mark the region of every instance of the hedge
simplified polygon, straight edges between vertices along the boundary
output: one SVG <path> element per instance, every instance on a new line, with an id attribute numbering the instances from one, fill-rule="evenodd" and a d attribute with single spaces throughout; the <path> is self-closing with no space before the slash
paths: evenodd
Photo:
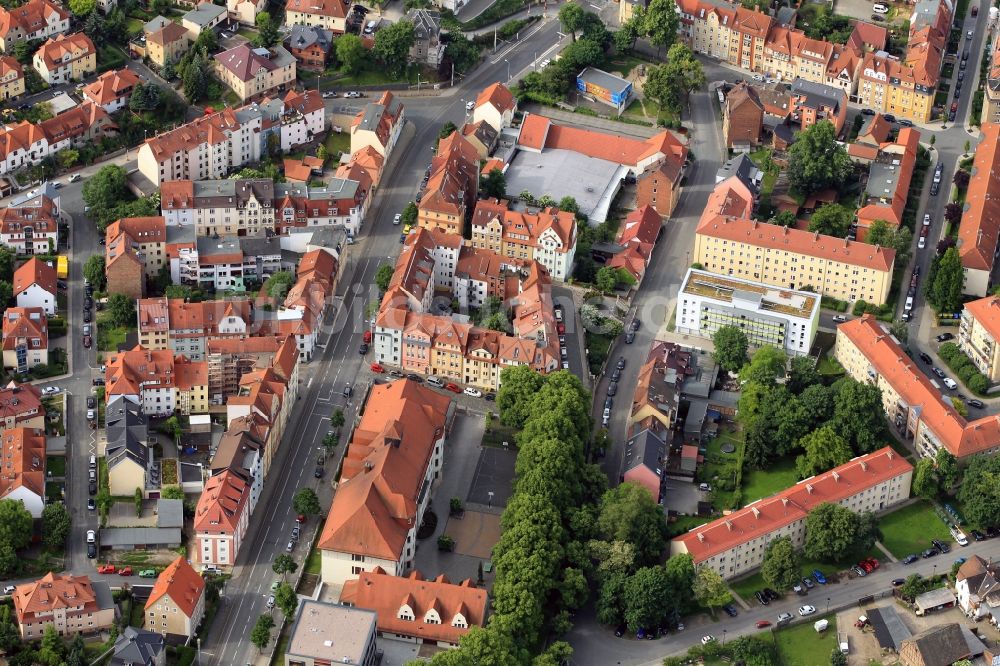
<path id="1" fill-rule="evenodd" d="M 954 342 L 946 342 L 940 346 L 938 353 L 948 366 L 969 390 L 978 395 L 985 396 L 989 387 L 989 381 L 975 366 L 969 357 Z"/>

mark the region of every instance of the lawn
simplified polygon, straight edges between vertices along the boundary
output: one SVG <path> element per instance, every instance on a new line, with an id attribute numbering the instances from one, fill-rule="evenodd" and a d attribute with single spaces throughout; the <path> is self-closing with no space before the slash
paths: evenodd
<path id="1" fill-rule="evenodd" d="M 66 468 L 65 456 L 46 456 L 46 470 L 47 476 L 54 477 L 64 477 Z"/>
<path id="2" fill-rule="evenodd" d="M 790 666 L 827 666 L 830 662 L 830 654 L 836 646 L 836 618 L 835 614 L 824 616 L 831 624 L 825 632 L 817 633 L 812 624 L 822 618 L 814 616 L 810 621 L 774 632 L 775 641 L 783 664 Z"/>
<path id="3" fill-rule="evenodd" d="M 324 142 L 329 159 L 338 159 L 340 154 L 350 151 L 350 137 L 349 133 L 345 131 L 340 133 L 330 132 Z"/>
<path id="4" fill-rule="evenodd" d="M 843 571 L 856 564 L 857 560 L 851 559 L 839 563 L 827 561 L 813 560 L 800 555 L 800 577 L 811 576 L 814 570 L 818 569 L 825 575 L 827 579 L 832 581 L 836 572 Z M 730 588 L 751 605 L 758 604 L 753 593 L 767 586 L 758 570 L 757 572 L 747 577 L 731 583 Z M 819 608 L 821 599 L 825 599 L 823 592 L 824 586 L 817 585 L 807 597 L 802 600 L 802 604 L 811 604 Z M 881 561 L 885 559 L 885 554 L 874 545 L 871 550 L 865 554 L 864 558 L 873 557 Z M 791 594 L 791 590 L 776 590 L 780 593 L 787 593 Z"/>
<path id="5" fill-rule="evenodd" d="M 929 547 L 931 539 L 936 538 L 946 542 L 951 540 L 948 528 L 936 514 L 933 507 L 929 502 L 922 500 L 918 502 L 888 514 L 881 518 L 879 526 L 883 534 L 882 544 L 896 557 L 902 559 L 910 554 L 919 552 Z"/>
<path id="6" fill-rule="evenodd" d="M 585 331 L 585 339 L 586 347 L 589 351 L 588 359 L 590 372 L 594 375 L 598 375 L 607 357 L 614 339 L 609 336 Z"/>
<path id="7" fill-rule="evenodd" d="M 668 522 L 668 530 L 670 538 L 683 534 L 696 527 L 709 522 L 712 518 L 699 516 L 679 516 L 672 522 Z"/>
<path id="8" fill-rule="evenodd" d="M 395 77 L 383 69 L 371 70 L 364 70 L 356 74 L 347 74 L 333 82 L 333 84 L 340 87 L 349 86 L 362 86 L 386 84 L 404 82 L 412 84 L 417 84 L 417 76 L 420 70 L 414 67 L 410 67 L 405 75 L 400 77 Z M 422 83 L 428 84 L 433 82 L 428 81 L 427 78 L 422 78 Z"/>
<path id="9" fill-rule="evenodd" d="M 137 36 L 143 32 L 144 22 L 138 19 L 130 17 L 126 19 L 126 32 L 131 37 Z"/>
<path id="10" fill-rule="evenodd" d="M 738 469 L 739 451 L 743 444 L 740 434 L 724 432 L 710 442 L 706 448 L 705 461 L 700 479 L 714 485 L 713 498 L 718 508 L 734 508 L 734 490 L 723 490 L 723 484 L 735 484 L 739 478 Z M 729 454 L 722 453 L 721 448 L 722 444 L 727 442 L 733 444 L 736 448 L 736 452 Z"/>
<path id="11" fill-rule="evenodd" d="M 111 325 L 107 316 L 99 317 L 96 323 L 97 333 L 97 350 L 104 352 L 113 352 L 117 351 L 119 345 L 124 344 L 128 333 L 128 329 L 121 327 Z"/>
<path id="12" fill-rule="evenodd" d="M 764 470 L 748 470 L 743 473 L 743 493 L 744 503 L 748 504 L 762 498 L 771 496 L 794 485 L 798 480 L 794 459 L 790 456 L 777 461 Z"/>
<path id="13" fill-rule="evenodd" d="M 320 575 L 321 571 L 322 557 L 320 549 L 314 547 L 311 551 L 305 563 L 303 571 L 306 574 Z"/>
<path id="14" fill-rule="evenodd" d="M 627 56 L 616 56 L 608 62 L 605 68 L 606 71 L 625 77 L 637 66 L 641 64 L 645 64 L 651 66 L 655 64 L 648 60 L 632 55 Z"/>
<path id="15" fill-rule="evenodd" d="M 623 113 L 624 117 L 632 118 L 646 122 L 651 122 L 658 119 L 661 115 L 660 106 L 653 101 L 648 99 L 635 99 Z"/>
<path id="16" fill-rule="evenodd" d="M 846 372 L 839 362 L 832 356 L 825 355 L 820 358 L 817 368 L 818 373 L 821 375 L 842 375 Z"/>
<path id="17" fill-rule="evenodd" d="M 493 418 L 488 432 L 483 431 L 482 446 L 502 447 L 504 442 L 507 442 L 509 447 L 516 447 L 515 440 L 518 430 L 505 426 L 500 423 L 498 418 Z"/>

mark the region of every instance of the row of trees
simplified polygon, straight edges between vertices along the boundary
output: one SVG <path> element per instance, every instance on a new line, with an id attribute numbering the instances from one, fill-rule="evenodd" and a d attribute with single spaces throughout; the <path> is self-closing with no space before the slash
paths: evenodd
<path id="1" fill-rule="evenodd" d="M 27 547 L 31 540 L 33 520 L 31 513 L 25 508 L 21 500 L 0 500 L 0 577 L 9 577 L 17 572 L 20 564 L 17 551 Z M 62 503 L 49 503 L 42 511 L 42 537 L 44 545 L 53 552 L 63 547 L 71 529 L 71 521 L 68 511 Z"/>
<path id="2" fill-rule="evenodd" d="M 932 260 L 925 283 L 925 294 L 928 302 L 939 312 L 945 313 L 958 312 L 961 308 L 964 275 L 958 250 L 954 245 L 950 243 L 938 248 L 938 252 Z"/>
<path id="3" fill-rule="evenodd" d="M 126 169 L 117 165 L 109 165 L 102 168 L 84 183 L 82 194 L 84 200 L 90 209 L 88 215 L 94 220 L 99 232 L 103 233 L 108 225 L 115 220 L 126 217 L 156 216 L 159 212 L 159 195 L 135 199 L 128 187 Z"/>

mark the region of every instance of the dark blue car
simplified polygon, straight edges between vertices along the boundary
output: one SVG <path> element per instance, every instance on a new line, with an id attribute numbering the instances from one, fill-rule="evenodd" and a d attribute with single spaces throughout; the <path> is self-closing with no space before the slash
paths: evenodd
<path id="1" fill-rule="evenodd" d="M 813 577 L 815 578 L 816 582 L 822 585 L 826 585 L 827 581 L 825 577 L 819 569 L 813 571 Z"/>

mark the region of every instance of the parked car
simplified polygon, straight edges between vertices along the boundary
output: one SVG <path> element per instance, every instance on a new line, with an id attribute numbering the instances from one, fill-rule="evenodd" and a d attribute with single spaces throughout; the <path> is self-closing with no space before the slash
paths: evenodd
<path id="1" fill-rule="evenodd" d="M 949 332 L 944 332 L 944 333 L 937 335 L 935 339 L 939 342 L 945 342 L 953 339 L 954 335 Z"/>
<path id="2" fill-rule="evenodd" d="M 776 591 L 771 588 L 764 588 L 764 592 L 768 597 L 772 601 L 776 601 L 782 597 Z"/>
<path id="3" fill-rule="evenodd" d="M 865 108 L 861 110 L 861 114 L 867 116 L 875 115 L 876 112 L 872 109 L 868 108 Z"/>
<path id="4" fill-rule="evenodd" d="M 92 498 L 88 498 L 87 505 L 88 511 L 92 511 L 96 510 L 96 503 L 94 499 Z"/>
<path id="5" fill-rule="evenodd" d="M 781 612 L 778 616 L 777 620 L 779 625 L 782 624 L 786 624 L 791 621 L 793 617 L 790 613 L 786 612 Z"/>
<path id="6" fill-rule="evenodd" d="M 118 572 L 119 576 L 128 577 L 133 575 L 133 570 L 131 566 L 126 566 L 119 569 Z"/>
<path id="7" fill-rule="evenodd" d="M 342 393 L 344 397 L 349 399 L 353 393 L 352 385 L 349 383 L 345 383 Z"/>
<path id="8" fill-rule="evenodd" d="M 612 397 L 616 395 L 618 386 L 616 382 L 610 382 L 608 386 L 607 395 Z"/>
<path id="9" fill-rule="evenodd" d="M 496 400 L 496 394 L 492 392 L 488 392 L 482 397 L 486 400 L 492 402 Z"/>
<path id="10" fill-rule="evenodd" d="M 767 628 L 771 626 L 773 624 L 769 621 L 765 620 L 760 620 L 755 623 L 756 628 L 761 629 Z"/>
<path id="11" fill-rule="evenodd" d="M 275 599 L 274 595 L 269 595 L 269 596 L 266 602 L 266 606 L 269 610 L 270 609 L 274 608 L 275 604 Z"/>
<path id="12" fill-rule="evenodd" d="M 818 584 L 824 585 L 827 584 L 827 580 L 824 574 L 818 569 L 813 571 L 813 576 Z"/>
<path id="13" fill-rule="evenodd" d="M 842 323 L 847 321 L 847 320 L 846 316 L 842 315 L 836 315 L 834 316 L 833 317 L 833 321 L 838 323 Z"/>
<path id="14" fill-rule="evenodd" d="M 883 117 L 887 122 L 892 123 L 896 123 L 896 119 L 894 115 L 890 114 L 884 114 Z"/>
<path id="15" fill-rule="evenodd" d="M 760 591 L 758 591 L 754 594 L 761 605 L 765 606 L 769 605 L 770 601 L 767 595 Z"/>
<path id="16" fill-rule="evenodd" d="M 708 643 L 715 642 L 716 640 L 715 636 L 710 635 L 706 635 L 701 638 L 701 641 L 702 645 L 707 645 Z"/>
<path id="17" fill-rule="evenodd" d="M 928 559 L 937 555 L 939 551 L 935 548 L 930 548 L 922 552 L 922 556 L 924 559 Z"/>
<path id="18" fill-rule="evenodd" d="M 953 390 L 957 389 L 957 383 L 952 379 L 947 377 L 943 377 L 942 381 L 948 389 Z"/>
<path id="19" fill-rule="evenodd" d="M 798 611 L 799 615 L 803 617 L 811 615 L 816 612 L 816 607 L 809 605 L 804 605 L 799 607 Z"/>
<path id="20" fill-rule="evenodd" d="M 622 370 L 624 369 L 626 365 L 626 361 L 624 357 L 619 357 L 619 358 L 616 365 L 617 369 Z"/>
<path id="21" fill-rule="evenodd" d="M 621 370 L 615 368 L 612 373 L 611 377 L 611 381 L 616 382 L 620 381 L 621 375 Z"/>
<path id="22" fill-rule="evenodd" d="M 910 554 L 903 559 L 902 562 L 905 566 L 916 562 L 920 557 L 916 554 Z"/>
<path id="23" fill-rule="evenodd" d="M 803 583 L 807 589 L 812 589 L 816 586 L 814 582 L 811 578 L 807 577 L 803 577 L 802 580 Z"/>
<path id="24" fill-rule="evenodd" d="M 903 585 L 904 583 L 905 585 L 905 578 L 896 578 L 891 581 L 891 583 L 894 587 L 898 587 Z"/>
<path id="25" fill-rule="evenodd" d="M 16 591 L 16 587 L 12 585 L 8 585 L 4 587 L 3 594 L 6 595 L 10 595 L 12 594 Z"/>
<path id="26" fill-rule="evenodd" d="M 940 378 L 944 378 L 946 376 L 944 372 L 939 368 L 935 366 L 931 368 L 931 369 L 934 374 Z"/>
<path id="27" fill-rule="evenodd" d="M 472 387 L 466 387 L 463 392 L 466 395 L 477 398 L 482 397 L 483 393 L 479 390 Z"/>
<path id="28" fill-rule="evenodd" d="M 369 349 L 369 345 L 366 343 L 362 343 L 359 348 L 359 354 L 361 355 L 365 355 L 368 353 Z"/>
<path id="29" fill-rule="evenodd" d="M 638 331 L 641 325 L 641 321 L 636 317 L 632 321 L 630 325 L 630 330 L 634 331 Z"/>
<path id="30" fill-rule="evenodd" d="M 406 378 L 412 381 L 414 381 L 418 383 L 423 383 L 424 379 L 419 375 L 410 373 L 412 374 L 406 374 Z"/>
<path id="31" fill-rule="evenodd" d="M 982 401 L 978 399 L 971 398 L 965 401 L 970 406 L 978 409 L 982 409 L 986 406 Z"/>
<path id="32" fill-rule="evenodd" d="M 462 389 L 454 383 L 448 383 L 443 387 L 447 390 L 454 393 L 461 393 Z"/>
<path id="33" fill-rule="evenodd" d="M 374 373 L 379 374 L 383 374 L 387 371 L 381 364 L 377 363 L 370 364 L 370 368 Z"/>
<path id="34" fill-rule="evenodd" d="M 974 540 L 978 542 L 986 539 L 986 537 L 983 533 L 978 530 L 973 529 L 970 532 Z"/>
<path id="35" fill-rule="evenodd" d="M 931 364 L 932 363 L 932 359 L 928 354 L 924 352 L 920 352 L 919 357 L 923 362 L 927 364 Z"/>
<path id="36" fill-rule="evenodd" d="M 724 612 L 731 617 L 737 617 L 738 613 L 737 609 L 735 605 L 730 603 L 723 607 Z"/>
<path id="37" fill-rule="evenodd" d="M 625 340 L 626 344 L 631 344 L 634 342 L 635 336 L 635 332 L 631 331 L 627 331 L 625 335 Z"/>
<path id="38" fill-rule="evenodd" d="M 115 574 L 115 565 L 111 564 L 104 564 L 97 567 L 97 572 L 101 574 Z"/>

